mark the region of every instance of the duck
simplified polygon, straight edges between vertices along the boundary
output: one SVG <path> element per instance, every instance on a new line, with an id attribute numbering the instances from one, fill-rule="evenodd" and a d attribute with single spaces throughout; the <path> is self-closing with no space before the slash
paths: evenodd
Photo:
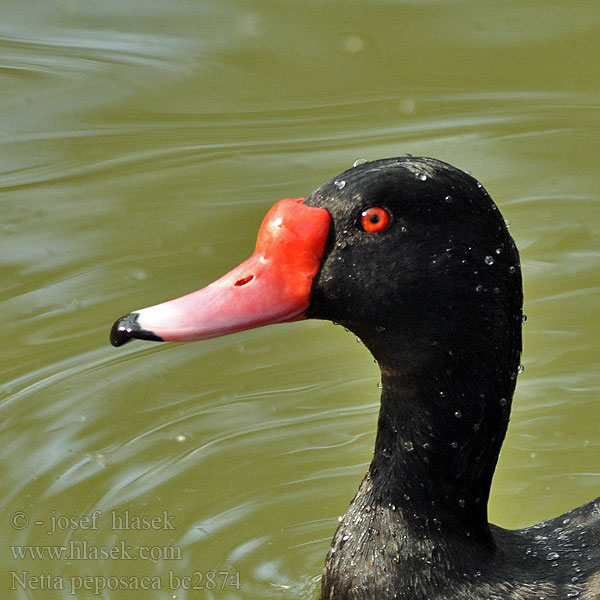
<path id="1" fill-rule="evenodd" d="M 492 479 L 508 425 L 516 380 L 521 368 L 523 301 L 520 257 L 503 216 L 485 188 L 470 174 L 436 158 L 407 156 L 358 162 L 304 198 L 284 199 L 274 205 L 263 220 L 252 256 L 209 286 L 183 297 L 129 313 L 113 323 L 110 340 L 115 347 L 134 339 L 193 342 L 266 325 L 311 319 L 333 320 L 357 336 L 371 352 L 381 371 L 381 397 L 373 459 L 333 538 L 322 573 L 321 600 L 600 600 L 600 497 L 555 518 L 521 529 L 509 530 L 488 522 L 488 501 Z"/>

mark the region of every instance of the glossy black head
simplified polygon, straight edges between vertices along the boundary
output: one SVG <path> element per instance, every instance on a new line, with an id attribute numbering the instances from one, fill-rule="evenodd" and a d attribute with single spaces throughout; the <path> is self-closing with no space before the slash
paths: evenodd
<path id="1" fill-rule="evenodd" d="M 333 217 L 325 258 L 313 285 L 308 316 L 339 322 L 360 336 L 381 364 L 401 368 L 437 357 L 436 347 L 444 352 L 480 350 L 490 352 L 508 344 L 514 356 L 520 351 L 522 292 L 518 252 L 500 212 L 482 185 L 465 172 L 438 160 L 410 156 L 366 163 L 352 168 L 323 185 L 307 198 L 305 204 L 327 209 Z"/>

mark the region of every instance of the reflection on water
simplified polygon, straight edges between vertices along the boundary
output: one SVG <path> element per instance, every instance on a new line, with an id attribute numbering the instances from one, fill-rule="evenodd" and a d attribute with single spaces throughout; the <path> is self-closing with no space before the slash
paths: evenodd
<path id="1" fill-rule="evenodd" d="M 499 203 L 521 250 L 526 288 L 525 373 L 521 376 L 511 427 L 494 486 L 491 513 L 496 522 L 515 527 L 559 513 L 598 494 L 597 354 L 598 324 L 598 93 L 595 79 L 598 12 L 565 2 L 479 9 L 459 3 L 356 3 L 342 11 L 336 2 L 276 7 L 260 2 L 101 3 L 60 1 L 53 3 L 24 2 L 12 7 L 0 26 L 0 75 L 4 92 L 1 131 L 0 307 L 5 338 L 0 395 L 2 537 L 10 545 L 105 548 L 123 546 L 157 548 L 152 559 L 42 556 L 18 558 L 5 549 L 5 572 L 50 573 L 67 585 L 75 577 L 159 577 L 162 588 L 147 597 L 195 598 L 193 591 L 168 585 L 180 576 L 222 571 L 240 575 L 241 588 L 204 589 L 205 598 L 314 598 L 328 543 L 370 460 L 377 412 L 377 370 L 365 350 L 338 327 L 309 322 L 254 331 L 193 345 L 134 344 L 118 350 L 108 347 L 108 329 L 119 314 L 201 287 L 250 254 L 263 213 L 280 197 L 301 197 L 360 158 L 376 158 L 407 153 L 432 155 L 473 171 Z M 164 519 L 156 528 L 112 529 L 111 512 Z M 37 590 L 39 598 L 69 598 L 68 590 Z M 137 597 L 135 591 L 103 590 L 103 598 Z M 85 516 L 100 510 L 97 528 L 85 528 Z M 26 526 L 9 518 L 22 511 L 29 520 Z"/>

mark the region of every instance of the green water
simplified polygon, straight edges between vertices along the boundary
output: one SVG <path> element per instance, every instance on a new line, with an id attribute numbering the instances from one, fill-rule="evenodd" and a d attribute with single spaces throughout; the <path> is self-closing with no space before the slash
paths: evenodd
<path id="1" fill-rule="evenodd" d="M 435 156 L 472 172 L 496 199 L 521 250 L 525 283 L 524 373 L 520 376 L 511 425 L 494 484 L 490 511 L 493 521 L 509 528 L 529 524 L 576 506 L 600 493 L 599 349 L 600 125 L 599 59 L 600 11 L 594 3 L 524 1 L 272 2 L 268 1 L 7 1 L 0 24 L 0 274 L 0 311 L 3 333 L 0 391 L 0 588 L 5 598 L 313 599 L 329 541 L 370 460 L 378 403 L 378 373 L 365 349 L 339 327 L 313 322 L 276 326 L 187 346 L 135 343 L 117 350 L 108 345 L 109 326 L 122 314 L 201 287 L 249 255 L 264 212 L 280 198 L 304 196 L 359 158 L 373 159 L 407 153 Z M 19 556 L 14 546 L 67 547 L 71 555 Z M 148 591 L 124 589 L 137 584 L 161 588 Z"/>

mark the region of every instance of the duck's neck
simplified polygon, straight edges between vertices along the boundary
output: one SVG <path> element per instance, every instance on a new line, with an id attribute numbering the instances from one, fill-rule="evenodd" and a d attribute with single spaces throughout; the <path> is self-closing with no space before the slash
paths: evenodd
<path id="1" fill-rule="evenodd" d="M 322 598 L 340 600 L 392 597 L 388 591 L 394 590 L 394 598 L 420 600 L 436 597 L 456 574 L 474 576 L 494 559 L 495 544 L 487 519 L 487 504 L 492 477 L 507 426 L 519 355 L 516 345 L 509 362 L 503 362 L 505 368 L 487 368 L 477 360 L 462 363 L 450 353 L 450 360 L 436 359 L 437 371 L 430 369 L 397 370 L 382 365 L 382 393 L 377 436 L 372 463 L 336 533 L 327 559 L 323 577 Z"/>
<path id="2" fill-rule="evenodd" d="M 382 365 L 382 396 L 374 455 L 368 475 L 372 483 L 373 500 L 377 505 L 402 507 L 402 517 L 408 528 L 442 530 L 448 535 L 455 531 L 483 544 L 491 543 L 487 514 L 487 504 L 492 477 L 507 426 L 518 361 L 506 372 L 482 372 L 483 366 L 475 361 L 459 364 L 452 358 L 443 364 L 436 374 L 425 374 L 421 371 L 401 372 Z"/>

